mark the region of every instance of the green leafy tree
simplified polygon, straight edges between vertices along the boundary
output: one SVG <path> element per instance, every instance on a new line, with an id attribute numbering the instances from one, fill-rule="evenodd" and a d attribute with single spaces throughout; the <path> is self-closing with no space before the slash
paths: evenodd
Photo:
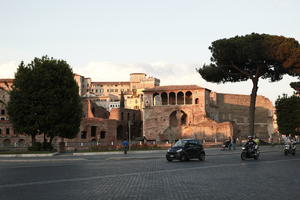
<path id="1" fill-rule="evenodd" d="M 256 96 L 257 96 L 259 78 L 268 79 L 272 82 L 282 80 L 283 75 L 287 73 L 287 69 L 296 69 L 300 61 L 300 57 L 297 56 L 300 49 L 298 41 L 292 38 L 288 38 L 281 36 L 253 33 L 248 35 L 235 37 L 227 39 L 215 40 L 209 48 L 212 53 L 211 62 L 209 65 L 205 65 L 197 70 L 206 81 L 218 83 L 246 81 L 250 79 L 253 85 L 251 93 L 249 112 L 249 135 L 255 135 L 254 129 Z"/>
<path id="2" fill-rule="evenodd" d="M 298 82 L 294 82 L 290 83 L 290 86 L 295 90 L 296 90 L 297 93 L 300 93 L 300 81 Z M 299 72 L 299 74 L 300 74 L 300 73 Z"/>
<path id="3" fill-rule="evenodd" d="M 63 60 L 58 60 L 45 56 L 41 58 L 36 58 L 29 64 L 25 66 L 23 62 L 19 65 L 13 84 L 13 87 L 10 93 L 10 100 L 7 107 L 9 116 L 14 128 L 18 132 L 27 134 L 32 136 L 32 143 L 34 143 L 36 135 L 43 133 L 50 138 L 50 144 L 54 137 L 58 136 L 66 138 L 74 138 L 78 132 L 82 115 L 82 106 L 80 97 L 78 93 L 78 87 L 74 79 L 72 70 L 68 64 Z"/>
<path id="4" fill-rule="evenodd" d="M 275 103 L 277 119 L 278 129 L 281 134 L 290 135 L 288 134 L 295 135 L 300 135 L 300 96 L 293 95 L 293 96 L 288 97 L 287 95 L 283 95 L 283 96 L 278 98 Z"/>

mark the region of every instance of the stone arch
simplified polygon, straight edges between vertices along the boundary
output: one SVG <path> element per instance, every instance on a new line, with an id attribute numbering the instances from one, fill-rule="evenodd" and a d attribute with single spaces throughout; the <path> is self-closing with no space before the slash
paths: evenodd
<path id="1" fill-rule="evenodd" d="M 23 139 L 19 139 L 17 143 L 17 146 L 20 147 L 25 147 L 25 140 Z"/>
<path id="2" fill-rule="evenodd" d="M 180 120 L 180 125 L 187 125 L 187 114 L 183 111 L 181 109 L 181 115 L 182 113 Z"/>
<path id="3" fill-rule="evenodd" d="M 91 145 L 94 146 L 98 145 L 97 144 L 97 143 L 96 139 L 92 139 L 91 141 Z"/>
<path id="4" fill-rule="evenodd" d="M 153 106 L 159 105 L 159 99 L 158 101 L 159 97 L 159 93 L 155 92 L 153 95 Z"/>
<path id="5" fill-rule="evenodd" d="M 187 124 L 187 115 L 184 111 L 180 110 L 181 111 L 174 111 L 170 114 L 169 119 L 169 126 L 171 127 L 175 127 L 182 126 Z"/>
<path id="6" fill-rule="evenodd" d="M 163 105 L 168 105 L 168 96 L 166 92 L 165 92 L 161 93 L 162 106 Z"/>
<path id="7" fill-rule="evenodd" d="M 6 147 L 10 146 L 11 142 L 10 139 L 7 139 L 3 140 L 3 144 L 5 148 Z"/>
<path id="8" fill-rule="evenodd" d="M 199 98 L 196 98 L 195 100 L 195 104 L 199 104 Z"/>
<path id="9" fill-rule="evenodd" d="M 174 92 L 170 92 L 169 95 L 169 105 L 175 105 L 176 103 L 176 96 Z"/>
<path id="10" fill-rule="evenodd" d="M 177 111 L 174 111 L 170 114 L 169 119 L 169 126 L 172 127 L 177 127 L 178 126 Z"/>
<path id="11" fill-rule="evenodd" d="M 185 94 L 185 104 L 192 104 L 193 100 L 192 96 L 192 92 L 191 91 L 187 91 Z"/>
<path id="12" fill-rule="evenodd" d="M 184 103 L 184 93 L 180 91 L 180 92 L 177 93 L 177 105 L 183 105 Z"/>
<path id="13" fill-rule="evenodd" d="M 123 140 L 125 136 L 124 134 L 124 130 L 122 125 L 119 125 L 117 128 L 117 139 L 119 140 Z"/>

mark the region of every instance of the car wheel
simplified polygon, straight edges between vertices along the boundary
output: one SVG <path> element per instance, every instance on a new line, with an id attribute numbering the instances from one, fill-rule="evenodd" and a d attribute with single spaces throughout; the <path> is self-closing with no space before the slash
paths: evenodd
<path id="1" fill-rule="evenodd" d="M 167 161 L 172 162 L 173 160 L 174 159 L 168 158 L 167 157 Z"/>
<path id="2" fill-rule="evenodd" d="M 199 159 L 201 161 L 205 161 L 205 153 L 203 151 L 201 154 L 200 152 Z"/>
<path id="3" fill-rule="evenodd" d="M 188 156 L 187 158 L 186 154 L 182 154 L 180 158 L 181 161 L 188 161 Z"/>
<path id="4" fill-rule="evenodd" d="M 286 156 L 288 155 L 288 151 L 286 149 L 284 152 L 285 157 Z"/>

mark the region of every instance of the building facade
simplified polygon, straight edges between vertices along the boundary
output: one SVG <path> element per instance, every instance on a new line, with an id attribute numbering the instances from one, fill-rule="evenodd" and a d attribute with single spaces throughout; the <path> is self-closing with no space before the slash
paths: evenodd
<path id="1" fill-rule="evenodd" d="M 246 138 L 249 133 L 248 113 L 249 111 L 250 97 L 246 95 L 226 94 L 216 93 L 204 88 L 194 85 L 181 85 L 173 86 L 162 86 L 144 90 L 143 125 L 143 134 L 148 140 L 159 141 L 170 141 L 182 138 L 197 138 L 208 141 L 222 141 L 230 137 L 234 137 L 242 139 Z M 257 136 L 266 140 L 271 136 L 274 131 L 273 126 L 273 106 L 270 100 L 262 96 L 257 96 L 255 130 Z"/>
<path id="2" fill-rule="evenodd" d="M 85 148 L 89 145 L 117 145 L 125 138 L 142 138 L 146 141 L 159 142 L 172 142 L 181 138 L 197 138 L 207 141 L 217 141 L 221 142 L 229 137 L 236 137 L 242 139 L 247 138 L 249 127 L 248 118 L 248 114 L 250 99 L 249 95 L 227 94 L 217 93 L 205 88 L 200 87 L 196 85 L 179 85 L 159 86 L 160 80 L 156 78 L 150 77 L 143 73 L 131 73 L 129 82 L 94 82 L 89 78 L 74 73 L 74 77 L 79 87 L 79 93 L 82 98 L 84 115 L 82 119 L 79 132 L 75 138 L 71 139 L 64 139 L 69 149 L 76 149 Z M 31 138 L 23 134 L 15 134 L 12 125 L 9 120 L 5 106 L 9 100 L 9 95 L 5 90 L 10 90 L 13 83 L 13 79 L 0 79 L 0 85 L 4 90 L 0 90 L 0 146 L 23 146 L 31 143 Z M 271 137 L 274 130 L 274 108 L 270 100 L 262 96 L 257 96 L 256 105 L 255 134 L 259 137 L 266 140 Z M 55 138 L 54 142 L 58 143 L 63 140 L 62 138 Z M 36 140 L 43 141 L 43 136 L 39 135 Z"/>

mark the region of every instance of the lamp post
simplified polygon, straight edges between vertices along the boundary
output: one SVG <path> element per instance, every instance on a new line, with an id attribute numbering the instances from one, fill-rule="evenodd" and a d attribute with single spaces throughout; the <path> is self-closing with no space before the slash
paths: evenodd
<path id="1" fill-rule="evenodd" d="M 128 137 L 128 142 L 129 152 L 131 148 L 131 146 L 130 148 L 131 140 L 131 122 L 132 121 L 128 120 L 128 135 L 129 139 Z"/>

